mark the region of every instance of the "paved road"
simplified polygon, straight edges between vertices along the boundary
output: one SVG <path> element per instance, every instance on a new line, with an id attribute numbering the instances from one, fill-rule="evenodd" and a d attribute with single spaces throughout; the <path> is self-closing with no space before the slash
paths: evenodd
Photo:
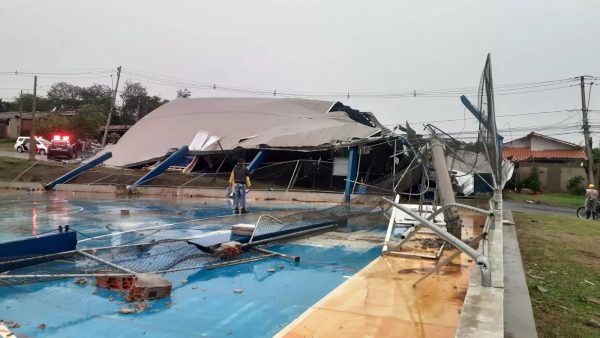
<path id="1" fill-rule="evenodd" d="M 0 157 L 11 157 L 24 159 L 28 159 L 29 155 L 27 152 L 21 153 L 14 151 L 0 151 Z M 82 157 L 78 157 L 77 159 L 71 160 L 49 160 L 46 155 L 37 155 L 36 153 L 35 158 L 38 160 L 55 162 L 56 161 L 66 163 L 77 163 L 81 161 Z M 79 154 L 85 157 L 82 158 L 87 158 L 93 156 L 93 153 L 89 152 L 90 151 L 86 151 Z"/>
<path id="2" fill-rule="evenodd" d="M 30 155 L 26 152 L 22 153 L 19 153 L 15 151 L 0 151 L 0 156 L 5 157 L 13 157 L 17 158 L 28 159 Z M 47 160 L 47 156 L 45 155 L 35 155 L 36 159 L 39 160 Z"/>
<path id="3" fill-rule="evenodd" d="M 539 204 L 532 204 L 524 202 L 510 201 L 504 201 L 503 203 L 505 209 L 509 209 L 513 211 L 527 212 L 538 213 L 547 213 L 564 215 L 568 215 L 576 217 L 576 208 L 551 206 Z M 582 202 L 583 204 L 583 197 Z"/>

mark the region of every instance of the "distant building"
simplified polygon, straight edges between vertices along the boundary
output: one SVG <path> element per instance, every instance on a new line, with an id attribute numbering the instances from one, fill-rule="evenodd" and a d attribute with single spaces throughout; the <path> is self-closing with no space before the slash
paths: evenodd
<path id="1" fill-rule="evenodd" d="M 548 192 L 563 192 L 567 191 L 567 183 L 570 178 L 577 176 L 587 177 L 584 164 L 587 159 L 583 147 L 575 144 L 540 134 L 531 131 L 527 136 L 505 143 L 503 147 L 503 158 L 515 162 L 515 172 L 514 176 L 517 182 L 522 181 L 530 175 L 532 167 L 536 167 L 539 173 L 542 190 Z"/>
<path id="2" fill-rule="evenodd" d="M 2 112 L 0 115 L 0 138 L 17 139 L 21 134 L 21 112 Z"/>
<path id="3" fill-rule="evenodd" d="M 21 136 L 30 136 L 32 125 L 32 112 L 0 112 L 0 138 L 16 139 Z M 59 115 L 69 118 L 77 115 L 76 111 L 43 112 L 38 111 L 36 114 L 36 121 L 40 121 L 51 115 Z"/>

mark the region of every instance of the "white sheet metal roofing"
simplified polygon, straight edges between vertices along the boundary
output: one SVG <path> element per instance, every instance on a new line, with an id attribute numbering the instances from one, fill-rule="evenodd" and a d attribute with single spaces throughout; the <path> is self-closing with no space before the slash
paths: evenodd
<path id="1" fill-rule="evenodd" d="M 381 131 L 385 134 L 389 131 L 370 113 L 359 113 L 361 118 L 366 119 L 367 123 L 359 123 L 342 111 L 331 111 L 337 102 L 301 99 L 249 98 L 187 98 L 174 100 L 163 105 L 138 121 L 111 149 L 114 156 L 105 163 L 112 166 L 126 166 L 150 161 L 162 157 L 169 149 L 189 145 L 191 150 L 198 153 L 243 148 L 247 149 L 266 148 L 282 148 L 305 149 L 329 147 L 333 144 L 347 144 L 362 140 Z"/>

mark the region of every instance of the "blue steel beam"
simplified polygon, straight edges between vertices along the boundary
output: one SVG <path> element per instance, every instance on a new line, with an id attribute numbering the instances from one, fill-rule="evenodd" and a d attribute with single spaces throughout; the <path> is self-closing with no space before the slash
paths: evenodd
<path id="1" fill-rule="evenodd" d="M 481 115 L 481 113 L 478 109 L 473 106 L 466 96 L 462 95 L 460 98 L 461 101 L 466 108 L 477 118 L 480 123 L 485 124 L 486 124 Z"/>
<path id="2" fill-rule="evenodd" d="M 358 147 L 354 146 L 349 149 L 349 154 L 348 167 L 344 197 L 344 202 L 349 202 L 350 200 L 352 190 L 357 174 L 358 170 L 357 165 L 359 153 L 358 151 Z"/>
<path id="3" fill-rule="evenodd" d="M 478 119 L 480 123 L 485 123 L 482 118 L 480 111 L 472 105 L 470 101 L 469 101 L 464 95 L 460 97 L 461 101 L 466 108 Z M 503 142 L 504 138 L 501 134 L 497 134 L 497 144 L 498 150 L 497 148 L 498 158 L 498 163 L 502 163 L 503 157 L 502 155 L 503 151 Z M 501 168 L 498 169 L 501 170 Z"/>
<path id="4" fill-rule="evenodd" d="M 251 172 L 255 170 L 263 161 L 266 157 L 266 151 L 264 150 L 260 150 L 255 156 L 248 166 L 248 170 Z"/>
<path id="5" fill-rule="evenodd" d="M 134 183 L 128 187 L 128 190 L 131 190 L 138 186 L 146 183 L 152 180 L 161 174 L 180 159 L 188 154 L 189 151 L 188 146 L 183 146 L 168 157 L 155 168 L 139 179 Z"/>
<path id="6" fill-rule="evenodd" d="M 113 156 L 111 152 L 108 152 L 94 159 L 87 163 L 82 165 L 63 175 L 49 183 L 45 185 L 45 189 L 49 190 L 54 188 L 58 184 L 62 184 L 66 183 L 82 173 L 102 163 Z"/>

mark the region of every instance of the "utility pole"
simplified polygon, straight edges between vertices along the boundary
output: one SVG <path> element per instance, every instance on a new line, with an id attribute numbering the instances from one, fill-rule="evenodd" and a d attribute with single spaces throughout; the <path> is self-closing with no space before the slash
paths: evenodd
<path id="1" fill-rule="evenodd" d="M 588 184 L 594 184 L 593 162 L 590 135 L 586 103 L 585 94 L 585 77 L 581 75 L 580 80 L 581 89 L 582 109 L 583 123 L 583 127 L 585 146 L 586 155 L 588 159 L 587 164 L 587 168 Z"/>
<path id="2" fill-rule="evenodd" d="M 120 76 L 121 70 L 121 66 L 120 66 L 118 67 L 117 68 L 117 78 L 112 100 L 106 124 L 102 142 L 102 147 L 106 146 L 107 140 L 108 132 L 111 121 L 112 114 L 115 106 L 116 104 L 116 97 L 117 95 Z"/>
<path id="3" fill-rule="evenodd" d="M 21 136 L 22 126 L 23 108 L 23 91 L 21 88 L 20 92 L 20 96 L 19 115 L 19 121 L 17 127 L 17 136 Z"/>
<path id="4" fill-rule="evenodd" d="M 37 146 L 37 142 L 35 138 L 36 130 L 36 112 L 37 106 L 36 108 L 37 88 L 37 76 L 34 76 L 33 98 L 32 105 L 32 112 L 31 119 L 32 123 L 30 132 L 29 149 L 29 160 L 35 160 L 35 149 Z"/>

